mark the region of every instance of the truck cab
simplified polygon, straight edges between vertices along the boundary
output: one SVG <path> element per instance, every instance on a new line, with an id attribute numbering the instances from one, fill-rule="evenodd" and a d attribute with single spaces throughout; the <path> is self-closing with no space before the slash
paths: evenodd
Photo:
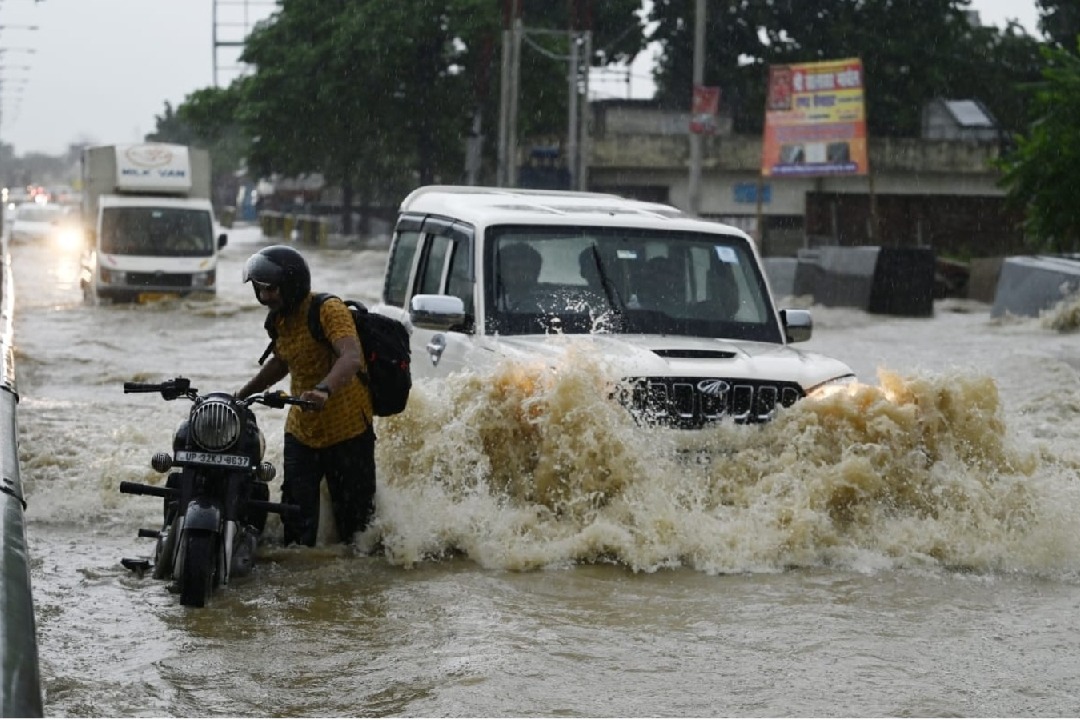
<path id="1" fill-rule="evenodd" d="M 204 150 L 157 143 L 87 148 L 83 157 L 83 221 L 87 242 L 80 283 L 88 301 L 142 302 L 171 297 L 215 294 L 218 253 L 227 244 L 227 235 L 219 233 L 210 199 L 209 157 Z"/>

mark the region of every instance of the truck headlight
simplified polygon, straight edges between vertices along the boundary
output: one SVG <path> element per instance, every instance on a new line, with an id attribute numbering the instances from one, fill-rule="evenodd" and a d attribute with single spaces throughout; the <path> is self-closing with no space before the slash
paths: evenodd
<path id="1" fill-rule="evenodd" d="M 194 273 L 192 277 L 192 283 L 193 287 L 208 288 L 214 287 L 216 280 L 216 271 L 214 270 L 204 272 Z"/>
<path id="2" fill-rule="evenodd" d="M 99 282 L 103 284 L 124 284 L 126 279 L 126 275 L 124 271 L 119 271 L 101 267 L 99 274 Z"/>

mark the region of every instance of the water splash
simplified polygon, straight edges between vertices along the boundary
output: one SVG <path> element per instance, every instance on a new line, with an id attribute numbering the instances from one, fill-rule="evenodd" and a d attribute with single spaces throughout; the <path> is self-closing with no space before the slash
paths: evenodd
<path id="1" fill-rule="evenodd" d="M 439 385 L 418 383 L 407 412 L 379 424 L 380 486 L 378 528 L 387 557 L 403 566 L 460 552 L 487 567 L 519 569 L 610 561 L 642 572 L 681 565 L 712 573 L 775 572 L 790 567 L 840 566 L 859 569 L 921 565 L 1039 572 L 1069 565 L 1077 537 L 1067 518 L 1080 507 L 1080 499 L 1064 484 L 1076 473 L 1062 460 L 1016 443 L 1007 430 L 994 380 L 962 374 L 905 377 L 882 371 L 878 386 L 856 385 L 850 391 L 798 403 L 766 426 L 724 426 L 693 432 L 640 428 L 610 396 L 601 369 L 583 357 L 567 369 L 507 363 L 490 375 L 461 375 Z"/>

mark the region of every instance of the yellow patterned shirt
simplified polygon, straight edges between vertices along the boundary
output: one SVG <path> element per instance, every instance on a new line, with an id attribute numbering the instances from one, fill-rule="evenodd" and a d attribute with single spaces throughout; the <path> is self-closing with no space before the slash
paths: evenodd
<path id="1" fill-rule="evenodd" d="M 322 410 L 306 412 L 295 406 L 291 408 L 286 422 L 285 431 L 293 435 L 303 444 L 315 448 L 325 448 L 361 434 L 368 428 L 373 416 L 372 402 L 367 386 L 354 376 L 347 385 L 334 391 Z M 290 394 L 297 396 L 324 380 L 336 358 L 331 346 L 314 338 L 308 327 L 308 317 L 312 294 L 301 302 L 299 309 L 286 317 L 278 317 L 275 354 L 288 365 L 291 382 Z M 351 312 L 339 298 L 328 298 L 320 310 L 322 328 L 330 343 L 350 335 L 357 338 Z"/>

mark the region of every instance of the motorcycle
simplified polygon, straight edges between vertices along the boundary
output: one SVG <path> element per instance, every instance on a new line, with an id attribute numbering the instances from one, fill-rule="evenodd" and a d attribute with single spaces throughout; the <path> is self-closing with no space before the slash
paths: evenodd
<path id="1" fill-rule="evenodd" d="M 174 434 L 171 453 L 155 452 L 150 465 L 160 473 L 170 473 L 164 487 L 125 481 L 118 487 L 121 493 L 162 497 L 164 518 L 161 530 L 139 528 L 138 537 L 156 539 L 153 558 L 122 558 L 122 566 L 141 574 L 151 569 L 154 579 L 171 580 L 170 590 L 178 592 L 183 606 L 204 607 L 217 587 L 227 586 L 231 578 L 248 574 L 254 566 L 256 545 L 269 512 L 281 515 L 299 511 L 296 506 L 270 502 L 268 483 L 277 474 L 273 464 L 263 461 L 266 443 L 251 407 L 255 403 L 278 409 L 288 406 L 315 407 L 311 402 L 279 392 L 257 393 L 241 400 L 221 391 L 200 395 L 187 378 L 180 377 L 160 383 L 124 382 L 124 393 L 159 393 L 167 402 L 185 397 L 193 402 L 189 412 Z"/>

